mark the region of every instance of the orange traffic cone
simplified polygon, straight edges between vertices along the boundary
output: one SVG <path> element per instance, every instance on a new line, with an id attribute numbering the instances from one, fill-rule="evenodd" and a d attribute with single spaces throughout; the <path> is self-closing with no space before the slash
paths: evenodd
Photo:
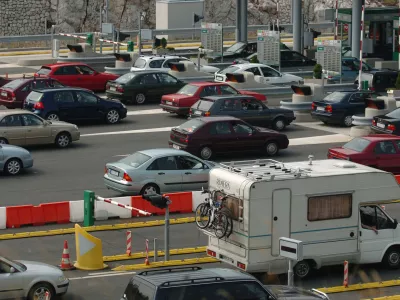
<path id="1" fill-rule="evenodd" d="M 68 245 L 68 243 L 65 239 L 64 244 L 63 252 L 62 256 L 61 265 L 59 266 L 61 270 L 65 271 L 68 270 L 73 270 L 76 268 L 70 263 L 70 259 Z"/>

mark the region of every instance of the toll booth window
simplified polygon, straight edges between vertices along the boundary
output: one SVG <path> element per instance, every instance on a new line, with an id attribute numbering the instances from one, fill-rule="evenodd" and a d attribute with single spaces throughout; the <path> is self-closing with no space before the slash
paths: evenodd
<path id="1" fill-rule="evenodd" d="M 230 210 L 232 219 L 236 221 L 239 221 L 240 212 L 239 209 L 239 199 L 233 196 L 227 196 L 225 202 L 225 207 L 226 207 Z M 225 196 L 226 196 L 224 193 L 220 192 L 216 192 L 215 195 L 216 199 L 214 199 L 218 201 L 221 199 Z"/>
<path id="2" fill-rule="evenodd" d="M 308 198 L 308 221 L 318 221 L 347 218 L 350 218 L 352 214 L 352 194 L 341 194 L 337 195 L 333 195 L 315 196 Z"/>

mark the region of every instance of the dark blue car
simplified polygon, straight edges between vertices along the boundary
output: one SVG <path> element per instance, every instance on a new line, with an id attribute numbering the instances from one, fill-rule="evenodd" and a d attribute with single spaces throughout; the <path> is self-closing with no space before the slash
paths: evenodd
<path id="1" fill-rule="evenodd" d="M 59 88 L 36 90 L 32 91 L 27 97 L 24 103 L 24 108 L 50 121 L 84 121 L 99 120 L 110 124 L 114 124 L 127 117 L 127 110 L 124 104 L 114 100 L 102 99 L 89 90 L 78 88 L 64 87 L 66 88 Z"/>

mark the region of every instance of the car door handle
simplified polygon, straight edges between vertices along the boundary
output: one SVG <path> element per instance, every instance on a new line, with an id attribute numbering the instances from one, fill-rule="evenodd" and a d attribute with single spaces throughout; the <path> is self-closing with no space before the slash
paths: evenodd
<path id="1" fill-rule="evenodd" d="M 165 173 L 163 172 L 159 172 L 158 175 L 165 175 Z"/>
<path id="2" fill-rule="evenodd" d="M 193 173 L 190 172 L 185 172 L 185 175 L 189 175 Z"/>

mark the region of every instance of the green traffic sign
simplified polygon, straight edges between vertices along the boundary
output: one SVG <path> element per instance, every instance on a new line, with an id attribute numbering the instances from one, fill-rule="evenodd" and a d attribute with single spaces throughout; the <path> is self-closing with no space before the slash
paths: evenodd
<path id="1" fill-rule="evenodd" d="M 264 41 L 264 38 L 262 37 L 258 37 L 257 40 L 260 41 Z"/>
<path id="2" fill-rule="evenodd" d="M 203 29 L 202 32 L 203 33 L 208 33 L 208 30 L 207 29 Z"/>
<path id="3" fill-rule="evenodd" d="M 317 51 L 324 51 L 324 47 L 317 47 Z"/>

